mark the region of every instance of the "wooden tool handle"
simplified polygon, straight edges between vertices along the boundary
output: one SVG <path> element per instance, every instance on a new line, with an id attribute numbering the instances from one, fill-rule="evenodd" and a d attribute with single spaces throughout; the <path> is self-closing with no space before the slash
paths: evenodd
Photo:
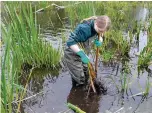
<path id="1" fill-rule="evenodd" d="M 96 51 L 96 55 L 95 66 L 95 70 L 97 76 L 97 72 L 98 62 L 99 50 L 99 47 L 97 47 Z M 101 34 L 98 34 L 98 41 L 100 36 L 101 38 Z"/>

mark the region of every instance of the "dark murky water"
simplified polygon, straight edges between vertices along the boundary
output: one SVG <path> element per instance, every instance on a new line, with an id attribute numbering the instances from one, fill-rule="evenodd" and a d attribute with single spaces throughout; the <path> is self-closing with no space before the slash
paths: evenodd
<path id="1" fill-rule="evenodd" d="M 146 84 L 148 80 L 148 74 L 146 71 L 138 76 L 137 68 L 137 64 L 138 56 L 136 56 L 136 53 L 141 51 L 147 44 L 147 37 L 146 33 L 141 31 L 140 36 L 139 49 L 136 45 L 132 47 L 130 53 L 131 59 L 129 62 L 129 68 L 132 73 L 127 75 L 128 81 L 127 80 L 128 87 L 128 91 L 123 93 L 117 91 L 122 87 L 121 83 L 122 81 L 120 76 L 121 76 L 122 63 L 116 63 L 112 65 L 105 65 L 100 61 L 98 69 L 98 78 L 102 78 L 103 82 L 107 88 L 107 95 L 97 95 L 95 94 L 90 96 L 86 100 L 87 93 L 81 88 L 72 88 L 71 78 L 66 68 L 62 69 L 51 70 L 41 69 L 34 69 L 31 81 L 30 81 L 28 89 L 28 96 L 33 96 L 31 95 L 38 94 L 35 96 L 30 98 L 23 102 L 22 107 L 24 112 L 33 113 L 72 113 L 72 111 L 69 111 L 65 103 L 69 102 L 80 107 L 80 108 L 88 113 L 134 113 L 132 112 L 141 113 L 151 113 L 152 109 L 151 104 L 152 106 L 152 87 L 151 89 L 152 78 L 149 76 L 150 89 L 148 97 L 145 99 L 143 99 L 142 92 L 145 91 Z M 40 24 L 43 31 L 46 39 L 52 42 L 56 45 L 58 44 L 57 38 L 60 38 L 62 34 L 56 33 L 63 31 L 68 36 L 67 24 L 67 20 L 63 21 L 65 25 L 62 24 L 56 15 L 56 12 L 60 14 L 61 19 L 64 19 L 66 16 L 64 10 L 52 11 L 48 10 L 43 12 L 38 13 L 38 23 Z M 138 10 L 136 14 L 137 19 L 141 18 L 145 20 L 147 13 L 147 9 L 136 9 Z M 56 29 L 60 27 L 62 29 Z"/>

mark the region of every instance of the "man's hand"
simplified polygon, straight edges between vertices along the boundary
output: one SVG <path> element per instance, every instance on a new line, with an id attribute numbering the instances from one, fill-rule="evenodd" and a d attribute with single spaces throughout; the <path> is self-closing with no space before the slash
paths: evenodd
<path id="1" fill-rule="evenodd" d="M 79 55 L 81 57 L 81 61 L 85 64 L 88 64 L 90 60 L 89 60 L 88 56 L 84 53 L 85 52 L 81 50 L 75 54 Z"/>

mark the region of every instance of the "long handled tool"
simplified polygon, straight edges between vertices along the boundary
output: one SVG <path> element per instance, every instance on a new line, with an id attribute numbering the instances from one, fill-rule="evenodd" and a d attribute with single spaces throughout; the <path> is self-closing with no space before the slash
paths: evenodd
<path id="1" fill-rule="evenodd" d="M 99 47 L 97 47 L 96 51 L 96 55 L 95 66 L 95 70 L 97 76 L 97 71 L 98 63 L 99 51 Z M 101 35 L 102 34 L 98 34 L 98 41 L 100 39 Z"/>
<path id="2" fill-rule="evenodd" d="M 90 80 L 91 84 L 90 84 L 94 92 L 96 93 L 96 90 L 94 84 L 95 80 L 97 76 L 97 72 L 98 62 L 99 52 L 99 48 L 98 46 L 96 50 L 96 54 L 95 67 L 95 71 L 92 64 L 90 63 L 88 64 L 89 70 L 89 75 L 91 76 Z M 101 35 L 102 34 L 98 34 L 98 41 L 100 39 Z M 89 86 L 88 94 L 89 94 L 90 88 Z M 103 37 L 103 34 L 102 35 Z"/>
<path id="3" fill-rule="evenodd" d="M 96 77 L 96 76 L 95 72 L 91 63 L 89 62 L 88 64 L 89 70 L 90 84 L 95 94 L 96 92 L 96 90 L 94 85 L 94 81 Z M 90 87 L 89 88 L 90 90 Z M 88 91 L 89 93 L 89 90 Z"/>

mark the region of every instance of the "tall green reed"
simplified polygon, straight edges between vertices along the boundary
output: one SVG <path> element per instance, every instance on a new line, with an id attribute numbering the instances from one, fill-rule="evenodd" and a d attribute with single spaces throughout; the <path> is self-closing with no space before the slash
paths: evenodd
<path id="1" fill-rule="evenodd" d="M 8 37 L 4 39 L 5 47 L 3 51 L 2 62 L 2 67 L 1 84 L 1 98 L 2 112 L 7 113 L 12 113 L 12 106 L 11 102 L 13 101 L 14 97 L 14 91 L 15 89 L 13 84 L 14 84 L 16 73 L 17 70 L 15 68 L 15 58 L 12 56 L 11 51 L 11 45 L 12 39 L 11 39 L 12 37 L 11 36 L 13 32 L 12 31 L 10 25 L 7 30 L 5 29 L 3 23 L 2 25 L 3 37 Z M 9 33 L 8 35 L 7 31 L 8 29 Z"/>
<path id="2" fill-rule="evenodd" d="M 33 12 L 33 8 L 31 4 L 32 3 L 22 4 L 25 2 L 14 2 L 14 4 L 11 2 L 4 2 L 4 5 L 7 19 L 4 17 L 2 24 L 2 40 L 4 43 L 4 47 L 2 60 L 2 64 L 1 89 L 2 87 L 1 94 L 1 104 L 2 112 L 5 113 L 20 112 L 20 108 L 21 102 L 25 95 L 27 90 L 26 90 L 30 76 L 28 78 L 26 82 L 25 86 L 20 85 L 19 80 L 20 76 L 19 73 L 21 72 L 22 66 L 25 63 L 32 65 L 33 67 L 30 72 L 31 74 L 34 67 L 40 67 L 44 65 L 48 67 L 56 67 L 59 63 L 61 56 L 61 52 L 60 48 L 57 49 L 53 48 L 51 44 L 47 42 L 42 40 L 42 37 L 39 36 L 40 32 L 36 19 L 36 13 L 34 16 Z M 18 106 L 17 110 L 13 108 L 14 102 Z"/>
<path id="3" fill-rule="evenodd" d="M 103 61 L 105 61 L 104 59 L 107 59 L 103 57 L 107 54 L 109 54 L 111 56 L 109 60 L 111 59 L 114 60 L 114 59 L 117 60 L 122 60 L 123 57 L 128 57 L 128 53 L 130 50 L 130 46 L 131 46 L 129 41 L 127 41 L 127 39 L 123 36 L 123 32 L 118 30 L 112 30 L 108 32 L 105 35 L 106 38 L 105 39 L 103 45 L 101 49 L 101 56 L 103 59 Z M 117 59 L 118 57 L 119 56 L 120 59 Z"/>
<path id="4" fill-rule="evenodd" d="M 68 13 L 70 20 L 70 22 L 73 29 L 76 25 L 77 24 L 82 20 L 85 18 L 89 18 L 87 17 L 95 15 L 96 9 L 95 10 L 95 5 L 93 1 L 92 2 L 84 1 L 76 5 L 74 5 L 70 7 L 65 8 L 65 9 Z M 66 5 L 69 5 L 75 3 L 73 2 L 70 2 L 66 3 Z"/>
<path id="5" fill-rule="evenodd" d="M 150 41 L 147 46 L 144 48 L 139 57 L 138 62 L 138 70 L 139 72 L 143 70 L 148 68 L 148 67 L 152 61 L 152 52 L 151 47 L 152 49 L 152 44 Z"/>
<path id="6" fill-rule="evenodd" d="M 9 12 L 8 14 L 11 19 L 12 27 L 14 34 L 13 36 L 12 49 L 14 49 L 14 55 L 20 59 L 21 59 L 21 63 L 26 63 L 30 64 L 34 66 L 39 66 L 43 65 L 43 64 L 51 67 L 51 66 L 53 67 L 58 64 L 61 56 L 60 52 L 61 52 L 60 48 L 57 50 L 53 48 L 51 44 L 41 39 L 44 38 L 39 36 L 40 32 L 39 28 L 36 21 L 36 13 L 34 16 L 31 4 L 29 4 L 25 5 L 21 3 L 22 9 L 20 9 L 21 11 L 17 13 L 15 9 L 10 10 L 10 5 L 6 6 L 8 12 Z M 19 54 L 21 55 L 18 55 Z"/>

